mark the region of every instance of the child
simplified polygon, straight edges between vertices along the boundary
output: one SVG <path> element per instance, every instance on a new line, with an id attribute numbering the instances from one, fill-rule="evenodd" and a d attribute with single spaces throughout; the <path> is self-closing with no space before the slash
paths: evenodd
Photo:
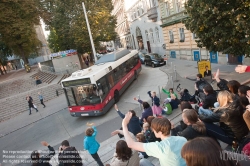
<path id="1" fill-rule="evenodd" d="M 147 143 L 148 141 L 149 143 L 151 132 L 151 131 L 149 127 L 149 125 L 146 121 L 143 125 L 143 129 L 142 133 L 143 133 Z"/>
<path id="2" fill-rule="evenodd" d="M 153 115 L 157 117 L 157 116 L 161 116 L 162 114 L 162 110 L 163 110 L 160 106 L 160 99 L 156 96 L 156 92 L 154 91 L 150 92 L 152 91 L 148 91 L 148 93 L 152 100 L 152 105 Z"/>
<path id="3" fill-rule="evenodd" d="M 139 142 L 146 143 L 147 142 L 143 134 L 144 133 L 138 133 L 136 136 L 137 141 Z M 148 158 L 149 156 L 144 152 L 138 152 L 139 156 L 141 159 L 144 158 Z"/>
<path id="4" fill-rule="evenodd" d="M 42 108 L 45 108 L 46 107 L 43 101 L 44 98 L 43 97 L 41 93 L 42 92 L 38 92 L 39 98 L 41 103 L 44 107 Z"/>
<path id="5" fill-rule="evenodd" d="M 84 149 L 87 150 L 94 159 L 98 164 L 100 166 L 104 166 L 98 154 L 97 155 L 98 148 L 99 150 L 100 145 L 96 140 L 95 138 L 97 133 L 96 127 L 95 126 L 91 127 L 93 124 L 93 123 L 91 124 L 87 123 L 87 126 L 89 126 L 85 132 L 86 135 L 84 139 Z"/>

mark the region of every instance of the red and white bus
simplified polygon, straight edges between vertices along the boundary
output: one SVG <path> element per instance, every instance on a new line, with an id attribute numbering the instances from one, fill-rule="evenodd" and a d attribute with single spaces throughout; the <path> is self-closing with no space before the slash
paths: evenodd
<path id="1" fill-rule="evenodd" d="M 61 81 L 62 86 L 64 90 L 68 104 L 68 106 L 71 116 L 77 117 L 84 116 L 98 116 L 106 113 L 113 105 L 115 103 L 119 101 L 120 96 L 133 81 L 133 80 L 137 79 L 138 75 L 141 70 L 141 63 L 138 56 L 138 51 L 134 50 L 130 51 L 126 49 L 122 49 L 103 56 L 92 66 L 86 69 L 80 70 L 75 72 L 69 77 Z"/>

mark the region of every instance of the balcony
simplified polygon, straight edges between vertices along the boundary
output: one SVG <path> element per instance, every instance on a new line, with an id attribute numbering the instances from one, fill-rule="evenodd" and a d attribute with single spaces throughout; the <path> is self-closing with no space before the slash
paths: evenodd
<path id="1" fill-rule="evenodd" d="M 152 21 L 157 21 L 158 14 L 157 9 L 157 7 L 153 7 L 149 9 L 148 8 L 147 14 L 149 19 L 154 20 Z"/>

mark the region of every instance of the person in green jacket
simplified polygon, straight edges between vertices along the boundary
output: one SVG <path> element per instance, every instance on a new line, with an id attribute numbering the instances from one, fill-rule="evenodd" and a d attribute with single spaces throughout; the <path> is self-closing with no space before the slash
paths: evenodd
<path id="1" fill-rule="evenodd" d="M 166 94 L 167 94 L 168 98 L 172 100 L 169 102 L 172 108 L 172 110 L 178 108 L 179 102 L 177 94 L 174 92 L 173 88 L 169 88 L 169 91 L 168 91 L 162 87 L 162 91 Z"/>
<path id="2" fill-rule="evenodd" d="M 162 91 L 166 94 L 167 94 L 168 98 L 172 98 L 172 95 L 174 95 L 176 99 L 178 98 L 177 94 L 174 92 L 173 88 L 170 88 L 169 91 L 168 91 L 162 87 Z"/>

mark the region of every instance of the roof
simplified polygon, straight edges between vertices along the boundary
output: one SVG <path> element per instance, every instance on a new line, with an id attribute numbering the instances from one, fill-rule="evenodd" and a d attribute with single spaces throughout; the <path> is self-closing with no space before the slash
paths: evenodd
<path id="1" fill-rule="evenodd" d="M 120 49 L 111 53 L 105 54 L 104 56 L 100 56 L 102 57 L 98 60 L 97 60 L 95 64 L 105 63 L 109 62 L 113 62 L 123 57 L 123 56 L 128 54 L 131 53 L 129 50 L 125 49 Z"/>

